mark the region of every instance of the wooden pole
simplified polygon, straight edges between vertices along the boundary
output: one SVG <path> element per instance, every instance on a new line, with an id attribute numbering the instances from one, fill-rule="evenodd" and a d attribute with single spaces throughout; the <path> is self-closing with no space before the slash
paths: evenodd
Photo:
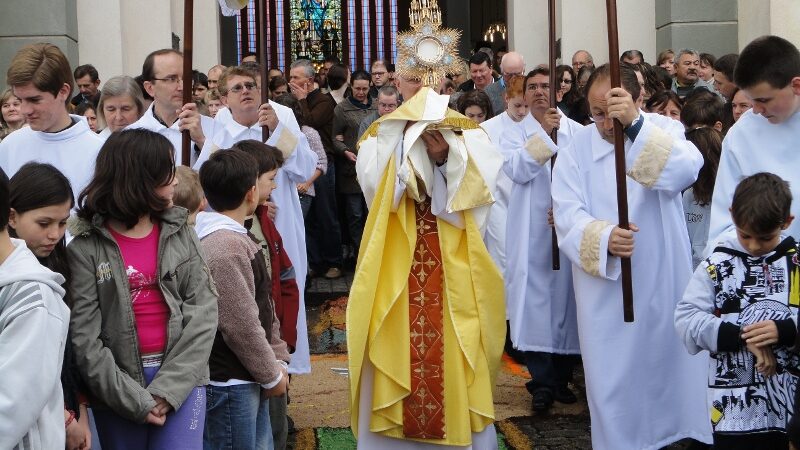
<path id="1" fill-rule="evenodd" d="M 193 0 L 184 0 L 184 37 L 183 60 L 183 105 L 192 102 L 192 89 L 193 85 L 192 66 L 193 30 Z M 182 131 L 182 145 L 181 162 L 183 166 L 191 166 L 191 138 L 188 130 Z"/>
<path id="2" fill-rule="evenodd" d="M 549 84 L 550 108 L 557 108 L 556 87 L 557 83 L 556 76 L 556 9 L 555 0 L 549 0 L 548 6 L 549 18 L 549 68 L 550 66 Z M 555 227 L 551 229 L 552 270 L 560 270 L 560 253 L 558 245 L 558 240 Z M 557 145 L 557 139 L 558 129 L 554 128 L 551 134 L 552 141 Z M 556 154 L 551 159 L 551 176 L 556 160 Z"/>
<path id="3" fill-rule="evenodd" d="M 261 104 L 268 104 L 268 85 L 267 52 L 266 24 L 268 20 L 265 13 L 265 0 L 256 0 L 256 12 L 258 20 L 256 22 L 258 29 L 256 34 L 257 38 L 256 46 L 258 55 L 257 58 L 260 68 L 260 84 Z M 265 142 L 269 139 L 269 128 L 262 125 L 262 141 Z"/>
<path id="4" fill-rule="evenodd" d="M 625 157 L 623 129 L 620 120 L 614 120 L 614 143 L 619 227 L 623 229 L 630 229 L 628 218 L 627 185 Z M 619 57 L 616 0 L 606 0 L 611 86 L 612 88 L 621 86 Z M 624 322 L 633 322 L 634 318 L 631 263 L 630 258 L 621 258 L 623 306 Z"/>

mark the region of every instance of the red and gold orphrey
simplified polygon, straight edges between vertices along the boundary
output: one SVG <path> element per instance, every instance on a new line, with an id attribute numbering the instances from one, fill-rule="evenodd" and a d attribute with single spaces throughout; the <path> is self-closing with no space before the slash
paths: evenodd
<path id="1" fill-rule="evenodd" d="M 445 435 L 444 404 L 444 362 L 442 280 L 443 280 L 441 251 L 439 245 L 436 217 L 431 211 L 430 199 L 415 204 L 417 237 L 412 264 L 409 276 L 409 294 L 411 393 L 403 402 L 403 432 L 406 437 L 421 439 L 443 439 Z"/>

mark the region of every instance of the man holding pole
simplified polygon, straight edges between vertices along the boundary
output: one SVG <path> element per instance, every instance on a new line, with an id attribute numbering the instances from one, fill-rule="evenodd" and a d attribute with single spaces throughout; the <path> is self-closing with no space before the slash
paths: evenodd
<path id="1" fill-rule="evenodd" d="M 622 88 L 611 88 L 609 65 L 605 65 L 594 71 L 587 84 L 587 98 L 595 125 L 578 131 L 569 147 L 561 151 L 553 173 L 554 214 L 560 249 L 572 264 L 578 319 L 578 329 L 586 376 L 587 395 L 592 419 L 592 444 L 595 449 L 656 449 L 685 438 L 711 443 L 711 434 L 705 402 L 705 357 L 687 355 L 672 326 L 674 311 L 692 272 L 691 261 L 681 202 L 681 191 L 695 181 L 704 160 L 692 143 L 675 139 L 639 112 L 635 105 L 639 87 L 635 74 L 628 68 L 621 68 Z M 615 190 L 615 171 L 613 125 L 615 118 L 624 126 L 626 183 L 631 230 L 619 228 Z M 635 322 L 623 323 L 621 260 L 631 257 Z"/>

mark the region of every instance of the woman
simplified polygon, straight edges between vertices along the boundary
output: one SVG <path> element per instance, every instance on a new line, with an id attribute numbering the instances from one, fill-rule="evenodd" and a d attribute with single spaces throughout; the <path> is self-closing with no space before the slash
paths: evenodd
<path id="1" fill-rule="evenodd" d="M 49 164 L 29 163 L 22 166 L 18 172 L 11 178 L 9 186 L 9 201 L 11 209 L 9 217 L 9 232 L 12 237 L 22 239 L 38 259 L 39 263 L 64 277 L 68 286 L 70 279 L 70 273 L 67 261 L 65 236 L 67 220 L 74 205 L 73 191 L 69 181 L 59 170 Z M 64 400 L 64 418 L 66 426 L 66 449 L 91 448 L 91 438 L 88 409 L 81 393 L 83 387 L 73 353 L 73 348 L 68 337 L 65 347 L 61 378 Z M 71 306 L 70 293 L 66 292 L 64 299 L 67 306 Z"/>
<path id="2" fill-rule="evenodd" d="M 1 115 L 0 113 L 0 141 L 9 134 L 25 125 L 26 121 L 25 117 L 21 114 L 21 100 L 13 94 L 11 88 L 7 88 L 0 98 Z"/>
<path id="3" fill-rule="evenodd" d="M 663 116 L 669 117 L 680 122 L 680 116 L 683 104 L 683 102 L 672 90 L 664 90 L 654 94 L 646 103 L 645 110 L 652 113 L 657 113 Z"/>
<path id="4" fill-rule="evenodd" d="M 141 88 L 133 78 L 125 76 L 117 76 L 106 81 L 103 87 L 98 105 L 98 128 L 103 130 L 98 134 L 106 140 L 112 132 L 119 131 L 138 120 L 144 114 L 146 107 Z"/>
<path id="5" fill-rule="evenodd" d="M 493 116 L 493 111 L 490 98 L 483 90 L 476 89 L 462 94 L 458 99 L 457 106 L 458 111 L 472 120 L 479 125 L 489 118 Z"/>
<path id="6" fill-rule="evenodd" d="M 657 66 L 664 68 L 668 72 L 670 76 L 674 76 L 675 74 L 674 56 L 675 56 L 673 49 L 667 49 L 659 53 L 657 60 Z"/>
<path id="7" fill-rule="evenodd" d="M 557 84 L 556 97 L 557 105 L 564 113 L 568 114 L 570 105 L 568 103 L 569 100 L 575 97 L 574 93 L 578 90 L 576 87 L 573 91 L 573 86 L 576 85 L 574 72 L 571 66 L 565 65 L 559 65 L 556 69 L 556 80 Z"/>

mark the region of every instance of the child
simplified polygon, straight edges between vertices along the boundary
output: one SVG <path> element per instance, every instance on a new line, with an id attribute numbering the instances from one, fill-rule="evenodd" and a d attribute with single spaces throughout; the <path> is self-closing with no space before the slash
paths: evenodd
<path id="1" fill-rule="evenodd" d="M 710 222 L 711 202 L 721 151 L 723 135 L 716 128 L 701 126 L 686 131 L 686 138 L 694 144 L 703 156 L 704 164 L 700 170 L 696 181 L 683 194 L 682 198 L 692 252 L 693 267 L 697 267 L 703 259 L 705 249 L 707 245 Z M 697 90 L 693 92 L 709 92 L 704 90 Z"/>
<path id="2" fill-rule="evenodd" d="M 207 204 L 199 178 L 199 175 L 191 169 L 185 166 L 177 166 L 175 174 L 178 184 L 176 185 L 173 197 L 173 204 L 187 209 L 188 213 L 188 223 L 192 228 L 195 225 L 198 212 L 204 210 Z"/>
<path id="3" fill-rule="evenodd" d="M 65 447 L 65 422 L 69 427 L 71 420 L 64 421 L 64 404 L 61 383 L 59 377 L 67 337 L 69 310 L 62 300 L 64 278 L 39 264 L 35 256 L 21 240 L 11 238 L 7 227 L 9 218 L 9 179 L 0 169 L 0 350 L 0 418 L 0 448 L 33 448 L 56 449 Z"/>
<path id="4" fill-rule="evenodd" d="M 296 327 L 299 305 L 299 292 L 292 263 L 284 249 L 282 238 L 269 215 L 266 203 L 272 190 L 275 186 L 274 177 L 283 162 L 283 155 L 278 149 L 255 140 L 245 140 L 237 143 L 232 147 L 250 154 L 258 163 L 259 205 L 249 226 L 249 230 L 262 249 L 271 273 L 272 297 L 275 307 L 275 312 L 280 324 L 281 338 L 288 346 L 290 353 L 294 352 L 297 339 Z M 287 398 L 286 395 L 270 398 L 270 418 L 276 448 L 285 448 L 288 435 L 288 425 L 286 413 Z"/>
<path id="5" fill-rule="evenodd" d="M 69 282 L 69 271 L 65 237 L 67 221 L 74 204 L 71 186 L 68 179 L 52 165 L 40 163 L 27 163 L 10 180 L 10 200 L 9 233 L 12 237 L 24 240 L 26 245 L 37 258 L 40 264 L 61 275 Z M 66 440 L 67 448 L 91 447 L 91 435 L 89 427 L 89 416 L 86 404 L 80 393 L 82 385 L 74 357 L 72 342 L 66 340 L 61 377 L 64 399 L 64 418 L 66 424 Z M 69 292 L 64 297 L 65 305 L 70 306 Z"/>
<path id="6" fill-rule="evenodd" d="M 68 248 L 71 277 L 70 290 L 73 302 L 71 328 L 77 363 L 90 390 L 95 419 L 102 447 L 116 449 L 196 449 L 202 446 L 206 385 L 209 381 L 208 360 L 216 327 L 216 295 L 208 270 L 201 256 L 197 239 L 187 223 L 187 211 L 171 206 L 175 180 L 173 147 L 167 138 L 144 128 L 113 133 L 102 147 L 97 160 L 93 179 L 79 197 L 78 221 L 69 227 L 74 237 Z"/>
<path id="7" fill-rule="evenodd" d="M 287 368 L 290 356 L 286 344 L 280 337 L 280 324 L 275 315 L 275 308 L 270 297 L 271 287 L 266 265 L 258 244 L 252 240 L 244 226 L 246 218 L 254 213 L 259 201 L 258 164 L 248 153 L 233 149 L 216 152 L 200 168 L 200 180 L 210 206 L 216 211 L 199 213 L 196 228 L 219 292 L 219 327 L 209 361 L 211 380 L 208 390 L 207 418 L 204 439 L 204 449 L 229 448 L 273 448 L 268 397 L 284 395 L 288 384 Z M 275 186 L 268 181 L 264 186 L 269 193 Z"/>
<path id="8" fill-rule="evenodd" d="M 209 89 L 205 94 L 205 101 L 209 114 L 211 118 L 215 118 L 217 113 L 220 109 L 224 107 L 221 101 L 221 97 L 219 93 L 216 89 Z"/>
<path id="9" fill-rule="evenodd" d="M 795 410 L 791 402 L 795 395 L 800 358 L 789 351 L 797 333 L 796 320 L 800 303 L 800 274 L 798 244 L 783 233 L 792 223 L 791 207 L 792 197 L 788 184 L 777 176 L 769 173 L 759 173 L 744 179 L 735 189 L 731 209 L 731 216 L 737 230 L 721 236 L 715 250 L 696 270 L 675 312 L 675 326 L 690 353 L 695 354 L 703 350 L 711 351 L 708 388 L 709 407 L 715 448 L 734 449 L 768 448 L 773 449 L 787 448 L 786 427 Z"/>

